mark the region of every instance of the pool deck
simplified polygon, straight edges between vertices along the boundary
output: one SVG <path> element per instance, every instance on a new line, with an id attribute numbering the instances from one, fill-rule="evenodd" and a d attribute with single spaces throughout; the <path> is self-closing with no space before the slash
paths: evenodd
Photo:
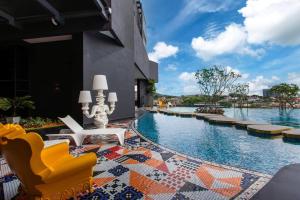
<path id="1" fill-rule="evenodd" d="M 236 127 L 244 128 L 247 129 L 247 126 L 252 125 L 267 125 L 267 123 L 260 122 L 250 121 L 236 121 L 236 125 L 235 123 Z"/>
<path id="2" fill-rule="evenodd" d="M 128 128 L 125 141 L 125 145 L 121 146 L 117 144 L 117 138 L 113 138 L 109 141 L 104 142 L 104 140 L 88 139 L 84 145 L 80 147 L 71 147 L 70 152 L 76 156 L 89 152 L 95 152 L 98 159 L 93 173 L 94 179 L 94 193 L 79 194 L 77 199 L 151 199 L 155 200 L 166 199 L 209 199 L 213 200 L 230 199 L 249 199 L 267 183 L 271 177 L 267 175 L 242 169 L 212 163 L 190 157 L 168 149 L 154 143 L 143 137 L 135 129 L 131 121 L 111 124 L 112 127 L 119 127 Z M 0 199 L 8 200 L 14 197 L 17 199 L 25 199 L 18 192 L 19 181 L 16 176 L 12 174 L 4 159 L 0 159 L 0 174 L 1 178 L 0 191 Z M 92 140 L 94 144 L 88 143 Z"/>
<path id="3" fill-rule="evenodd" d="M 250 125 L 246 127 L 248 131 L 258 133 L 270 135 L 281 135 L 283 131 L 291 130 L 293 128 L 285 126 L 271 125 Z"/>
<path id="4" fill-rule="evenodd" d="M 223 116 L 219 116 L 217 117 L 209 117 L 208 120 L 209 122 L 217 124 L 231 125 L 235 125 L 236 124 L 236 120 L 235 119 Z"/>
<path id="5" fill-rule="evenodd" d="M 285 138 L 300 139 L 300 129 L 294 129 L 290 130 L 284 131 L 282 133 L 284 138 Z"/>

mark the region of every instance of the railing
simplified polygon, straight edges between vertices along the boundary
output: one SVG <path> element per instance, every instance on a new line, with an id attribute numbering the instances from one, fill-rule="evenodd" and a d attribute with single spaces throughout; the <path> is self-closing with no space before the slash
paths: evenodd
<path id="1" fill-rule="evenodd" d="M 142 4 L 140 1 L 141 0 L 137 0 L 136 2 L 137 14 L 137 23 L 141 36 L 143 40 L 144 45 L 146 46 L 147 41 L 146 28 L 146 22 L 143 11 Z"/>

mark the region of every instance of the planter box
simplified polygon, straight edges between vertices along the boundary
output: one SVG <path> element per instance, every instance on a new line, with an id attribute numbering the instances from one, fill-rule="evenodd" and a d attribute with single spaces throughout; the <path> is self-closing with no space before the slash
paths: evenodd
<path id="1" fill-rule="evenodd" d="M 50 134 L 58 134 L 61 129 L 65 129 L 67 127 L 64 125 L 61 125 L 57 126 L 50 127 L 40 128 L 31 128 L 25 129 L 27 133 L 28 132 L 34 132 L 39 134 L 43 139 L 44 140 L 48 140 L 47 136 L 45 135 Z"/>
<path id="2" fill-rule="evenodd" d="M 8 117 L 6 118 L 6 122 L 10 124 L 18 124 L 20 122 L 21 118 L 22 117 L 16 116 L 18 117 Z"/>

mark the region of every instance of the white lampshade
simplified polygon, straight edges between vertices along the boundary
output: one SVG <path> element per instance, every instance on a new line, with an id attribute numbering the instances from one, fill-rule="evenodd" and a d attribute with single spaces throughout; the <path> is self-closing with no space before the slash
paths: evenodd
<path id="1" fill-rule="evenodd" d="M 110 92 L 108 96 L 108 102 L 117 102 L 118 100 L 117 101 L 117 96 L 116 92 Z"/>
<path id="2" fill-rule="evenodd" d="M 106 77 L 105 75 L 96 75 L 94 76 L 93 85 L 93 90 L 108 90 L 108 87 Z"/>
<path id="3" fill-rule="evenodd" d="M 81 103 L 91 103 L 92 101 L 91 95 L 90 91 L 80 91 L 79 99 L 78 102 Z"/>

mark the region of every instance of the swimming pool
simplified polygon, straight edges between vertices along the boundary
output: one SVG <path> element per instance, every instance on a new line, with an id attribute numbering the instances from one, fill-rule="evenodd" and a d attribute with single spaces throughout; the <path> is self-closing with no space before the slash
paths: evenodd
<path id="1" fill-rule="evenodd" d="M 225 112 L 224 115 L 235 118 L 236 119 L 244 120 L 248 120 L 260 122 L 266 122 L 272 124 L 280 125 L 289 126 L 297 128 L 300 128 L 300 109 L 281 111 L 277 108 L 268 109 L 254 108 L 245 109 L 233 108 L 224 108 Z M 196 109 L 196 107 L 173 107 L 175 108 L 170 108 L 170 110 L 178 112 L 194 112 Z"/>
<path id="2" fill-rule="evenodd" d="M 241 130 L 231 127 L 212 125 L 205 121 L 192 118 L 184 118 L 173 116 L 169 116 L 157 113 L 145 113 L 143 116 L 135 121 L 135 125 L 138 131 L 147 138 L 154 142 L 171 149 L 184 154 L 205 160 L 213 162 L 242 168 L 270 174 L 274 174 L 277 170 L 286 165 L 293 163 L 300 163 L 300 144 L 296 143 L 290 143 L 284 142 L 281 138 L 273 139 L 259 137 L 248 134 L 246 130 Z"/>

